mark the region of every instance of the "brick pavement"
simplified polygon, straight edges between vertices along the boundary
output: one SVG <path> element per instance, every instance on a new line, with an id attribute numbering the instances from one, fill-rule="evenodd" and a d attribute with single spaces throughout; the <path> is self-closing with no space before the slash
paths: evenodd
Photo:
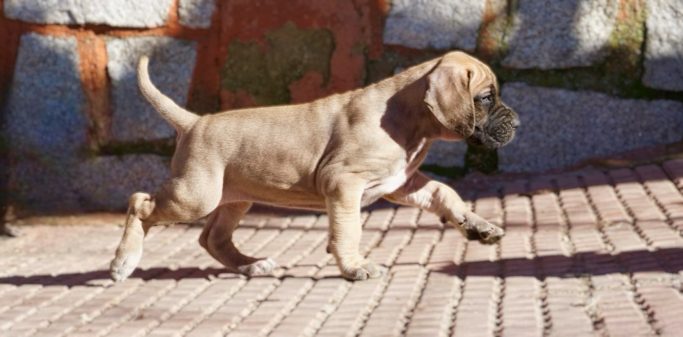
<path id="1" fill-rule="evenodd" d="M 114 285 L 107 277 L 107 266 L 122 230 L 118 225 L 36 225 L 24 227 L 22 238 L 0 240 L 0 336 L 402 336 L 677 336 L 683 331 L 683 159 L 663 163 L 609 170 L 587 169 L 557 174 L 501 180 L 489 187 L 465 192 L 470 207 L 489 220 L 504 225 L 508 233 L 498 245 L 488 246 L 466 241 L 455 229 L 443 228 L 436 217 L 412 208 L 379 208 L 364 212 L 363 252 L 373 260 L 390 268 L 388 274 L 379 279 L 355 283 L 340 279 L 332 257 L 325 253 L 327 217 L 307 214 L 249 214 L 236 233 L 236 240 L 246 253 L 272 257 L 282 265 L 272 277 L 246 278 L 226 272 L 196 244 L 201 227 L 184 225 L 153 228 L 146 240 L 145 254 L 139 268 L 130 280 Z"/>

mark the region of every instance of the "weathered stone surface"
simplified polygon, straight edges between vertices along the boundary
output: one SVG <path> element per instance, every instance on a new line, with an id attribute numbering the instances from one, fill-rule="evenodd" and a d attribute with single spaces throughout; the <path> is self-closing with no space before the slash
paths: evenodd
<path id="1" fill-rule="evenodd" d="M 222 34 L 231 38 L 224 47 L 228 47 L 226 63 L 233 58 L 233 44 L 243 52 L 229 71 L 227 65 L 222 68 L 221 77 L 223 87 L 221 91 L 221 109 L 249 107 L 287 99 L 292 103 L 308 102 L 334 93 L 356 89 L 364 84 L 368 58 L 378 58 L 382 51 L 380 36 L 374 33 L 381 22 L 378 2 L 363 2 L 342 0 L 322 1 L 298 0 L 283 1 L 261 0 L 233 0 L 220 2 L 221 18 L 220 22 Z M 254 44 L 270 60 L 278 61 L 279 65 L 268 65 L 270 69 L 256 68 L 269 74 L 249 74 L 246 68 L 256 66 L 261 60 L 244 59 L 254 52 Z M 250 75 L 257 83 L 261 78 L 276 77 L 273 82 L 261 82 L 268 87 L 256 95 L 251 83 Z M 234 70 L 241 76 L 241 80 L 228 86 L 225 73 Z M 276 73 L 284 65 L 289 65 L 288 73 Z M 279 88 L 272 88 L 281 85 L 283 80 L 288 87 L 286 92 Z M 239 84 L 240 88 L 230 89 L 233 84 Z M 272 53 L 283 57 L 280 61 Z M 242 65 L 245 61 L 250 64 Z"/>
<path id="2" fill-rule="evenodd" d="M 616 98 L 599 93 L 587 91 L 572 91 L 529 86 L 521 83 L 511 83 L 503 86 L 502 92 L 503 100 L 518 112 L 521 122 L 516 138 L 508 145 L 499 150 L 499 168 L 505 172 L 541 171 L 569 166 L 592 157 L 613 154 L 643 147 L 680 141 L 683 133 L 683 103 L 658 99 L 653 101 Z"/>
<path id="3" fill-rule="evenodd" d="M 256 103 L 260 105 L 269 105 L 290 103 L 292 97 L 291 92 L 291 85 L 309 72 L 314 72 L 320 75 L 320 85 L 327 82 L 330 76 L 330 67 L 331 57 L 335 47 L 334 39 L 331 32 L 326 29 L 301 29 L 289 22 L 281 27 L 266 34 L 268 45 L 266 53 L 258 43 L 244 43 L 237 41 L 232 42 L 228 49 L 228 58 L 223 66 L 221 83 L 223 88 L 235 93 L 243 90 L 251 95 Z"/>
<path id="4" fill-rule="evenodd" d="M 391 4 L 391 8 L 386 23 L 384 34 L 384 42 L 388 44 L 401 45 L 408 47 L 420 49 L 428 48 L 443 49 L 457 48 L 471 51 L 475 49 L 478 32 L 482 19 L 485 4 L 485 0 L 393 0 Z"/>
<path id="5" fill-rule="evenodd" d="M 168 158 L 154 155 L 127 155 L 125 156 L 110 156 L 87 158 L 82 156 L 64 159 L 50 163 L 34 161 L 21 161 L 14 165 L 11 186 L 12 198 L 21 208 L 45 211 L 121 211 L 125 210 L 129 195 L 137 191 L 154 193 L 169 175 Z"/>
<path id="6" fill-rule="evenodd" d="M 618 7 L 618 0 L 571 0 L 550 2 L 546 0 L 519 1 L 519 6 L 513 17 L 513 26 L 507 41 L 509 52 L 506 58 L 502 62 L 504 66 L 523 69 L 532 68 L 548 69 L 587 66 L 599 62 L 604 58 L 610 34 L 614 25 Z"/>
<path id="7" fill-rule="evenodd" d="M 456 167 L 454 166 L 463 167 L 464 165 L 464 157 L 467 150 L 467 146 L 465 142 L 453 142 L 437 141 L 432 145 L 426 158 L 423 164 L 432 165 L 436 165 L 444 167 Z"/>
<path id="8" fill-rule="evenodd" d="M 209 28 L 211 24 L 211 20 L 215 7 L 215 0 L 180 0 L 179 7 L 179 15 L 181 24 L 188 27 L 197 28 Z"/>
<path id="9" fill-rule="evenodd" d="M 165 22 L 169 13 L 172 0 L 72 0 L 68 1 L 60 0 L 5 0 L 4 5 L 4 12 L 7 17 L 28 22 L 46 24 L 103 24 L 118 27 L 155 27 L 162 26 Z"/>
<path id="10" fill-rule="evenodd" d="M 645 55 L 645 71 L 643 82 L 649 87 L 668 90 L 683 91 L 683 3 L 679 0 L 650 0 L 646 2 L 648 6 L 646 50 Z"/>
<path id="11" fill-rule="evenodd" d="M 182 106 L 186 105 L 187 95 L 196 57 L 195 43 L 177 39 L 162 37 L 136 37 L 121 39 L 108 39 L 107 44 L 108 61 L 107 70 L 112 83 L 113 112 L 112 121 L 112 136 L 115 141 L 134 141 L 156 139 L 174 136 L 174 131 L 168 123 L 164 121 L 139 92 L 136 75 L 136 68 L 139 58 L 144 55 L 151 55 L 149 72 L 152 80 L 161 91 Z"/>
<path id="12" fill-rule="evenodd" d="M 86 210 L 118 210 L 122 211 L 126 209 L 129 196 L 135 192 L 142 191 L 150 193 L 154 193 L 169 176 L 169 158 L 153 155 L 127 155 L 125 156 L 107 156 L 91 158 L 80 162 L 77 169 L 79 179 L 75 182 L 73 187 L 81 202 L 78 208 Z"/>
<path id="13" fill-rule="evenodd" d="M 22 35 L 19 49 L 13 82 L 9 93 L 6 119 L 10 144 L 14 152 L 19 151 L 23 154 L 38 154 L 56 158 L 70 156 L 85 144 L 86 130 L 85 103 L 79 75 L 78 65 L 79 61 L 76 49 L 76 39 L 71 37 L 64 38 L 45 36 L 33 33 Z"/>
<path id="14" fill-rule="evenodd" d="M 69 198 L 69 192 L 64 190 L 74 178 L 68 170 L 78 153 L 82 151 L 86 144 L 87 121 L 85 117 L 85 100 L 79 76 L 78 65 L 79 61 L 76 49 L 77 39 L 52 37 L 29 33 L 21 37 L 15 72 L 9 94 L 5 114 L 6 138 L 9 144 L 9 154 L 13 165 L 10 171 L 10 191 L 12 199 L 30 203 L 37 203 L 44 208 L 57 208 L 64 198 Z"/>

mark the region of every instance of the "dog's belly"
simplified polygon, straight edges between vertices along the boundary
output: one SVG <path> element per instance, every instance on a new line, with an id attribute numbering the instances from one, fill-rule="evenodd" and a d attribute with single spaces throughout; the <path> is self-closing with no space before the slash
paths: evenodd
<path id="1" fill-rule="evenodd" d="M 248 201 L 272 205 L 281 207 L 321 211 L 326 211 L 325 198 L 317 193 L 305 190 L 297 189 L 279 189 L 271 186 L 267 187 L 261 186 L 261 188 L 249 191 L 244 190 L 238 191 L 231 189 L 225 189 L 223 196 L 223 203 L 238 201 Z M 398 173 L 369 182 L 362 194 L 361 201 L 361 206 L 364 207 L 395 191 L 403 185 L 407 179 L 405 172 L 401 171 Z"/>
<path id="2" fill-rule="evenodd" d="M 326 207 L 324 197 L 316 193 L 294 188 L 290 189 L 281 189 L 271 186 L 258 186 L 261 188 L 255 189 L 245 189 L 237 190 L 230 188 L 223 191 L 222 203 L 226 203 L 236 201 L 247 201 L 289 208 L 293 208 L 324 211 Z"/>

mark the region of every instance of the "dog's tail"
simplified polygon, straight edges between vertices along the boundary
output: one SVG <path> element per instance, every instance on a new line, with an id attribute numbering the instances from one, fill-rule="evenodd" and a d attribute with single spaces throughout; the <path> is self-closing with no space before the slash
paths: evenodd
<path id="1" fill-rule="evenodd" d="M 149 58 L 146 55 L 140 58 L 138 66 L 138 83 L 140 90 L 149 103 L 159 112 L 161 116 L 171 124 L 179 133 L 183 133 L 190 129 L 199 118 L 199 116 L 180 107 L 171 99 L 158 90 L 151 81 L 149 76 L 148 69 Z"/>

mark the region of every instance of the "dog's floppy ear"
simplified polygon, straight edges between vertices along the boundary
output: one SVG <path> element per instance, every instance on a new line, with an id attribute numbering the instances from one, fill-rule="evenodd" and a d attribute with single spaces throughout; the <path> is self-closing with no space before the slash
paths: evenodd
<path id="1" fill-rule="evenodd" d="M 470 90 L 470 83 L 472 75 L 471 71 L 462 66 L 451 64 L 447 65 L 439 64 L 427 77 L 427 89 L 425 95 L 424 101 L 437 120 L 446 128 L 466 138 L 473 134 L 476 122 L 475 109 L 473 95 Z"/>

